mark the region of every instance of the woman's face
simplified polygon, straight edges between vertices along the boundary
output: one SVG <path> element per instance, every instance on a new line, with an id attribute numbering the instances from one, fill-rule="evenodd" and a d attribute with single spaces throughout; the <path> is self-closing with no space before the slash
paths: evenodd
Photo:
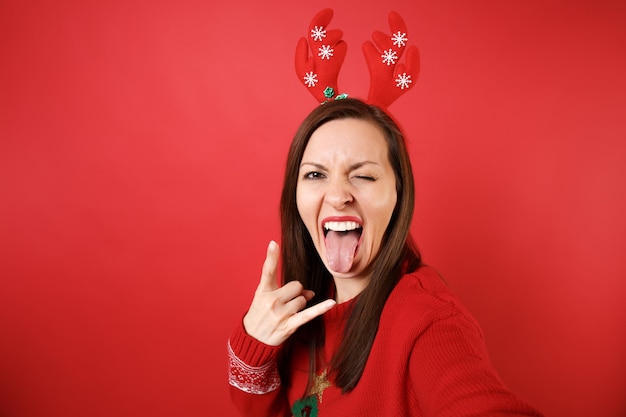
<path id="1" fill-rule="evenodd" d="M 296 200 L 299 213 L 325 266 L 335 278 L 359 278 L 364 289 L 370 277 L 364 275 L 364 271 L 377 254 L 397 201 L 396 182 L 393 170 L 389 162 L 387 144 L 381 130 L 371 122 L 357 119 L 340 119 L 325 123 L 313 133 L 305 149 L 300 167 L 296 193 Z"/>

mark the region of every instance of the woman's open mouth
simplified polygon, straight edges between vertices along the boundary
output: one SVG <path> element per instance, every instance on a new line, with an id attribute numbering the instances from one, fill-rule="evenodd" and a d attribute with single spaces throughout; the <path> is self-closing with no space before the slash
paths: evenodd
<path id="1" fill-rule="evenodd" d="M 335 272 L 344 273 L 350 271 L 360 243 L 363 229 L 360 219 L 353 217 L 335 217 L 325 219 L 322 224 L 325 238 L 326 254 L 329 267 Z"/>

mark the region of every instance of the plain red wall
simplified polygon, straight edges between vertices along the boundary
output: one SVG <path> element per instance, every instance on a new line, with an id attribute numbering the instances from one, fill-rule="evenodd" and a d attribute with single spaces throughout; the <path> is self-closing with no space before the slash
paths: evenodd
<path id="1" fill-rule="evenodd" d="M 352 95 L 363 96 L 369 80 L 359 46 L 376 29 L 387 31 L 386 15 L 392 8 L 405 16 L 411 41 L 420 47 L 424 67 L 417 88 L 391 107 L 409 136 L 419 194 L 413 231 L 427 261 L 437 267 L 483 325 L 493 361 L 510 387 L 553 417 L 624 417 L 626 380 L 626 195 L 626 9 L 622 0 L 548 1 L 351 1 L 322 4 L 290 2 L 159 0 L 122 2 L 0 2 L 0 415 L 7 417 L 38 416 L 236 416 L 227 394 L 225 342 L 232 327 L 241 317 L 255 288 L 268 239 L 278 239 L 278 198 L 286 149 L 297 124 L 316 105 L 293 74 L 293 50 L 315 12 L 328 5 L 335 9 L 334 26 L 343 29 L 350 48 L 340 83 Z"/>

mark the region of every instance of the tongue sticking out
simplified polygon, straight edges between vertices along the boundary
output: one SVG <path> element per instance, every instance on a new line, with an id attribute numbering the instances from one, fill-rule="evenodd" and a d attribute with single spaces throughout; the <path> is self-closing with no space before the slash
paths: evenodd
<path id="1" fill-rule="evenodd" d="M 326 236 L 325 244 L 326 244 L 327 259 L 329 266 L 334 272 L 345 273 L 351 269 L 360 235 L 357 231 L 339 232 L 333 231 L 329 231 Z"/>

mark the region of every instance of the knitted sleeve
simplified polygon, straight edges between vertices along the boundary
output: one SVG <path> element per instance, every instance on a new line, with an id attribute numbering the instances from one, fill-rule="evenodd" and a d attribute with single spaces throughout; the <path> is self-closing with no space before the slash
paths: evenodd
<path id="1" fill-rule="evenodd" d="M 503 416 L 543 416 L 536 409 L 517 397 L 504 385 L 490 362 L 481 332 L 475 323 L 458 312 L 434 322 L 417 339 L 410 361 L 410 373 L 416 395 L 425 416 L 439 417 L 486 416 L 492 417 Z"/>
<path id="2" fill-rule="evenodd" d="M 229 375 L 229 387 L 231 399 L 242 416 L 284 417 L 291 416 L 290 410 L 286 396 L 281 386 L 277 368 L 277 355 L 280 347 L 266 345 L 250 336 L 245 331 L 241 323 L 235 330 L 228 341 Z"/>

